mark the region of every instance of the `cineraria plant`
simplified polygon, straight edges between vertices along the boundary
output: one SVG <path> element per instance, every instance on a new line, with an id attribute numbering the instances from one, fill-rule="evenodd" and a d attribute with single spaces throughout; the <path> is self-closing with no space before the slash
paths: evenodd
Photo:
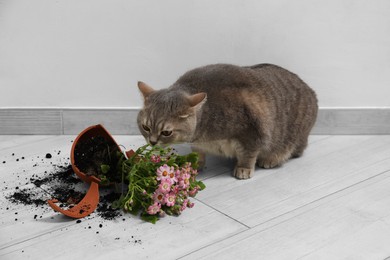
<path id="1" fill-rule="evenodd" d="M 120 199 L 113 204 L 114 207 L 121 208 L 134 214 L 140 213 L 143 220 L 155 223 L 162 216 L 166 214 L 173 215 L 180 215 L 184 209 L 193 207 L 194 203 L 190 202 L 190 197 L 194 197 L 199 190 L 203 190 L 205 186 L 202 182 L 196 180 L 198 155 L 194 152 L 183 156 L 176 153 L 170 148 L 165 148 L 146 145 L 139 148 L 131 157 L 127 159 L 122 155 L 118 162 L 118 173 L 122 178 L 122 183 L 128 183 L 128 188 L 127 192 L 123 193 Z"/>

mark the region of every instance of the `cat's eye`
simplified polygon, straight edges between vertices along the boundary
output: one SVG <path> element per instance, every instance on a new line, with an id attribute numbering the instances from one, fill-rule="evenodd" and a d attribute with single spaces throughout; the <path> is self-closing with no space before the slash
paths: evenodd
<path id="1" fill-rule="evenodd" d="M 161 134 L 162 135 L 167 137 L 172 135 L 172 131 L 162 131 Z"/>
<path id="2" fill-rule="evenodd" d="M 147 126 L 143 124 L 142 125 L 143 130 L 147 131 L 145 132 L 150 132 L 151 129 Z"/>
<path id="3" fill-rule="evenodd" d="M 182 114 L 184 115 L 179 115 L 179 118 L 184 119 L 188 118 L 189 116 L 189 114 Z"/>

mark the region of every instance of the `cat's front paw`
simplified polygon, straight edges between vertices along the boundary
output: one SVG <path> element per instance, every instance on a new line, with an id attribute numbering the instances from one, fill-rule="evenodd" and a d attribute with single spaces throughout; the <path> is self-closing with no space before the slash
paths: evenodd
<path id="1" fill-rule="evenodd" d="M 257 161 L 257 165 L 262 168 L 267 169 L 275 168 L 281 166 L 282 162 L 280 162 L 276 160 L 269 159 L 267 160 L 259 160 Z"/>
<path id="2" fill-rule="evenodd" d="M 254 169 L 250 169 L 246 168 L 236 167 L 234 171 L 234 177 L 236 177 L 238 179 L 248 179 L 252 177 L 254 172 Z"/>

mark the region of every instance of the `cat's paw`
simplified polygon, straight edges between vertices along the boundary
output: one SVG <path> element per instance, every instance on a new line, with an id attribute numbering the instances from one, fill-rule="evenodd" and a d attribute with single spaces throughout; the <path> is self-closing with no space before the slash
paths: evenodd
<path id="1" fill-rule="evenodd" d="M 265 169 L 269 169 L 281 166 L 282 163 L 276 160 L 258 160 L 257 163 L 258 166 Z"/>
<path id="2" fill-rule="evenodd" d="M 234 171 L 234 177 L 236 177 L 238 179 L 248 179 L 252 177 L 254 172 L 254 169 L 250 169 L 246 168 L 236 167 Z"/>

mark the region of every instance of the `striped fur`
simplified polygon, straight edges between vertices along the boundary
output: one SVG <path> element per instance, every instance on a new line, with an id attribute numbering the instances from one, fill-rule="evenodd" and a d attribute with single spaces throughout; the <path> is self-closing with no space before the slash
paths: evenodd
<path id="1" fill-rule="evenodd" d="M 145 99 L 144 107 L 138 115 L 138 122 L 140 130 L 147 140 L 161 144 L 168 143 L 186 142 L 191 143 L 199 150 L 236 158 L 237 164 L 234 174 L 239 180 L 252 177 L 256 161 L 260 167 L 269 168 L 279 166 L 290 158 L 301 156 L 307 145 L 308 136 L 315 122 L 318 108 L 316 94 L 298 76 L 280 67 L 269 64 L 262 64 L 249 67 L 241 67 L 224 64 L 217 64 L 202 67 L 189 71 L 182 76 L 170 87 L 166 89 L 155 91 L 150 88 L 146 91 L 140 87 Z M 198 93 L 206 93 L 207 97 L 202 100 L 193 100 Z M 167 137 L 160 133 L 172 130 L 172 135 Z M 143 126 L 151 129 L 148 133 Z"/>

